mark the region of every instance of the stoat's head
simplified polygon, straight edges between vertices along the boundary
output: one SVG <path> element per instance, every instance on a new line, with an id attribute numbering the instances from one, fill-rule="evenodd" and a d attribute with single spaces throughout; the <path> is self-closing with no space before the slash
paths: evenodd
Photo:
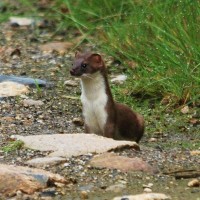
<path id="1" fill-rule="evenodd" d="M 99 71 L 103 71 L 105 68 L 104 62 L 103 61 L 100 55 L 95 53 L 86 53 L 80 54 L 82 53 L 76 53 L 72 68 L 70 71 L 70 74 L 73 76 L 82 77 L 86 77 Z"/>

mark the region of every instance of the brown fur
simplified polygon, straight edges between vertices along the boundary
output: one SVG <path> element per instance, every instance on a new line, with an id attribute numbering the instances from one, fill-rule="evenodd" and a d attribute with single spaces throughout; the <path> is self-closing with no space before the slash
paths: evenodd
<path id="1" fill-rule="evenodd" d="M 115 103 L 112 96 L 108 81 L 106 69 L 105 65 L 100 55 L 98 54 L 84 53 L 86 54 L 76 54 L 76 56 L 72 70 L 69 72 L 74 76 L 81 76 L 84 74 L 92 74 L 98 71 L 103 75 L 105 83 L 106 91 L 108 98 L 107 104 L 105 108 L 107 113 L 108 113 L 108 117 L 104 128 L 103 133 L 99 133 L 106 137 L 113 138 L 119 140 L 123 139 L 124 140 L 133 140 L 139 142 L 142 137 L 144 133 L 144 121 L 143 117 L 139 114 L 134 112 L 127 106 L 119 103 Z M 85 131 L 90 133 L 89 127 L 86 123 L 85 126 Z M 82 64 L 86 64 L 86 67 L 82 68 Z"/>

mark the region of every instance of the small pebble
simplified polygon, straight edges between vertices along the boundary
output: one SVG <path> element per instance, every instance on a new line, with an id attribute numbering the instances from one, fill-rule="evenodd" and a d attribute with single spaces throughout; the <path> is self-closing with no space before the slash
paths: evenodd
<path id="1" fill-rule="evenodd" d="M 78 85 L 77 81 L 69 80 L 68 80 L 64 82 L 64 85 L 71 86 L 76 87 L 74 86 L 78 86 Z"/>
<path id="2" fill-rule="evenodd" d="M 153 183 L 149 183 L 148 186 L 148 187 L 152 187 L 153 185 Z"/>
<path id="3" fill-rule="evenodd" d="M 126 187 L 126 185 L 124 184 L 114 184 L 116 185 L 112 185 L 106 188 L 106 191 L 110 191 L 118 193 L 123 191 Z"/>
<path id="4" fill-rule="evenodd" d="M 21 198 L 22 197 L 22 193 L 19 189 L 16 193 L 17 199 Z"/>
<path id="5" fill-rule="evenodd" d="M 190 181 L 188 183 L 189 188 L 190 187 L 199 187 L 200 185 L 200 180 L 196 179 L 194 179 Z"/>
<path id="6" fill-rule="evenodd" d="M 189 107 L 188 106 L 184 106 L 181 110 L 181 113 L 186 114 L 189 112 Z"/>
<path id="7" fill-rule="evenodd" d="M 41 200 L 52 200 L 54 198 L 47 196 L 43 196 L 45 197 L 41 197 Z"/>
<path id="8" fill-rule="evenodd" d="M 24 98 L 23 103 L 25 107 L 32 106 L 40 106 L 44 104 L 41 100 L 25 99 Z"/>
<path id="9" fill-rule="evenodd" d="M 200 155 L 200 150 L 192 150 L 194 151 L 190 151 L 190 155 L 195 156 Z"/>
<path id="10" fill-rule="evenodd" d="M 152 189 L 148 188 L 144 188 L 144 192 L 149 193 L 153 192 L 152 191 Z"/>
<path id="11" fill-rule="evenodd" d="M 55 185 L 60 188 L 64 187 L 66 185 L 64 184 L 59 182 L 55 182 Z"/>
<path id="12" fill-rule="evenodd" d="M 156 142 L 159 141 L 155 138 L 151 138 L 150 137 L 149 142 Z"/>
<path id="13" fill-rule="evenodd" d="M 153 185 L 153 183 L 148 183 L 147 185 L 143 184 L 143 188 L 151 188 Z"/>
<path id="14" fill-rule="evenodd" d="M 80 118 L 75 118 L 71 121 L 76 125 L 81 126 L 83 126 L 84 123 L 82 119 Z"/>
<path id="15" fill-rule="evenodd" d="M 88 192 L 86 191 L 81 191 L 81 199 L 88 199 Z"/>
<path id="16" fill-rule="evenodd" d="M 68 163 L 64 163 L 64 167 L 69 167 L 71 165 Z"/>
<path id="17" fill-rule="evenodd" d="M 116 83 L 121 84 L 125 82 L 127 78 L 127 76 L 122 74 L 123 75 L 118 75 L 111 79 L 112 84 L 113 83 Z"/>

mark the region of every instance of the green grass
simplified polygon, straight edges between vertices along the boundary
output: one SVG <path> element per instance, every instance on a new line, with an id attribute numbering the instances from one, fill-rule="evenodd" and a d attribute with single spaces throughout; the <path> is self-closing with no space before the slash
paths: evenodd
<path id="1" fill-rule="evenodd" d="M 120 61 L 125 65 L 127 70 L 125 72 L 128 76 L 128 80 L 125 86 L 130 95 L 153 99 L 165 100 L 169 105 L 179 104 L 199 104 L 200 100 L 200 9 L 200 5 L 199 1 L 187 0 L 182 1 L 174 0 L 163 1 L 159 0 L 108 0 L 103 0 L 99 1 L 95 0 L 86 1 L 78 0 L 56 0 L 52 2 L 42 11 L 38 9 L 37 1 L 21 0 L 18 3 L 25 11 L 20 14 L 30 16 L 31 14 L 36 18 L 36 14 L 54 21 L 56 25 L 54 29 L 55 33 L 64 30 L 78 30 L 80 34 L 89 42 L 95 45 L 100 50 Z M 136 69 L 131 69 L 128 65 L 135 62 Z M 0 13 L 0 22 L 2 17 Z"/>
<path id="2" fill-rule="evenodd" d="M 1 148 L 3 152 L 7 153 L 18 150 L 22 148 L 24 144 L 22 141 L 18 140 L 15 141 L 11 142 L 8 144 L 8 145 Z"/>
<path id="3" fill-rule="evenodd" d="M 10 18 L 8 17 L 17 16 L 24 16 L 29 17 L 27 16 L 34 17 L 37 15 L 38 15 L 37 9 L 33 7 L 33 3 L 31 1 L 27 0 L 11 1 L 13 0 L 4 0 L 0 1 L 0 23 L 3 22 L 7 21 Z"/>
<path id="4" fill-rule="evenodd" d="M 94 38 L 94 42 L 104 51 L 118 59 L 123 63 L 134 62 L 138 66 L 136 70 L 129 70 L 126 72 L 129 76 L 129 80 L 126 86 L 130 93 L 140 94 L 154 98 L 169 98 L 169 102 L 183 104 L 187 102 L 197 102 L 200 98 L 199 90 L 200 86 L 200 20 L 199 16 L 200 12 L 200 2 L 191 0 L 179 1 L 172 0 L 166 1 L 155 0 L 151 1 L 144 0 L 138 1 L 119 1 L 115 0 L 107 1 L 97 1 L 93 0 L 88 3 L 80 0 L 72 1 L 64 1 L 71 12 L 68 17 L 74 22 L 81 33 L 90 33 Z"/>

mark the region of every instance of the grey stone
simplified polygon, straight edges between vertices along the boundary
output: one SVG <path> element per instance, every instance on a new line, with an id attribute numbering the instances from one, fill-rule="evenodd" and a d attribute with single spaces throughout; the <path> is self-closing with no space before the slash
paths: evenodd
<path id="1" fill-rule="evenodd" d="M 125 82 L 127 78 L 127 76 L 122 74 L 123 75 L 118 75 L 112 78 L 111 81 L 112 83 L 116 83 L 121 84 Z"/>
<path id="2" fill-rule="evenodd" d="M 28 85 L 30 87 L 38 87 L 36 86 L 43 87 L 51 87 L 52 85 L 52 83 L 49 83 L 43 80 L 39 79 L 30 78 L 26 77 L 22 77 L 9 75 L 0 75 L 0 83 L 3 82 L 7 81 L 19 83 L 24 85 Z"/>
<path id="3" fill-rule="evenodd" d="M 59 157 L 43 157 L 41 158 L 37 158 L 27 161 L 26 164 L 39 168 L 44 167 L 48 165 L 48 166 L 52 166 L 62 163 L 60 162 L 64 162 L 66 159 Z"/>
<path id="4" fill-rule="evenodd" d="M 125 200 L 125 199 L 130 200 L 167 200 L 171 199 L 171 197 L 161 193 L 143 193 L 145 194 L 131 195 L 124 196 L 118 197 L 116 197 L 112 200 L 120 200 L 124 199 Z"/>
<path id="5" fill-rule="evenodd" d="M 10 196 L 11 197 L 19 193 L 18 191 L 21 191 L 26 194 L 32 194 L 36 191 L 38 191 L 48 187 L 50 184 L 54 184 L 57 182 L 65 184 L 69 183 L 62 176 L 48 172 L 44 170 L 39 169 L 35 169 L 27 167 L 16 166 L 12 165 L 6 165 L 0 164 L 0 194 L 6 197 L 6 196 Z"/>
<path id="6" fill-rule="evenodd" d="M 151 193 L 152 191 L 152 189 L 150 188 L 144 188 L 143 192 L 144 191 L 146 193 Z"/>
<path id="7" fill-rule="evenodd" d="M 101 153 L 109 151 L 116 149 L 125 148 L 130 148 L 139 149 L 139 145 L 135 142 L 129 141 L 117 141 L 110 138 L 108 138 L 100 136 L 93 134 L 83 134 L 79 133 L 81 134 L 63 134 L 43 135 L 39 135 L 25 136 L 15 135 L 14 137 L 24 142 L 25 146 L 26 147 L 42 151 L 54 151 L 48 155 L 54 157 L 67 157 L 83 155 L 90 153 Z"/>
<path id="8" fill-rule="evenodd" d="M 144 161 L 140 158 L 129 158 L 124 156 L 120 156 L 116 154 L 112 153 L 103 153 L 105 154 L 98 155 L 92 158 L 90 162 L 90 165 L 94 167 L 101 168 L 117 169 L 123 171 L 123 172 L 136 171 L 140 171 L 152 173 L 156 173 L 157 171 L 157 169 L 155 169 L 146 162 Z"/>
<path id="9" fill-rule="evenodd" d="M 188 187 L 199 187 L 200 185 L 200 180 L 198 179 L 192 179 L 192 180 L 188 182 Z"/>
<path id="10" fill-rule="evenodd" d="M 0 97 L 5 97 L 16 96 L 24 94 L 29 92 L 28 87 L 24 85 L 21 84 L 8 81 L 6 81 L 1 83 L 0 84 Z"/>
<path id="11" fill-rule="evenodd" d="M 23 101 L 24 106 L 40 106 L 44 104 L 41 100 L 25 99 Z"/>
<path id="12" fill-rule="evenodd" d="M 20 26 L 29 26 L 33 24 L 34 22 L 34 20 L 30 18 L 20 17 L 10 17 L 9 19 L 11 24 L 18 24 Z"/>

